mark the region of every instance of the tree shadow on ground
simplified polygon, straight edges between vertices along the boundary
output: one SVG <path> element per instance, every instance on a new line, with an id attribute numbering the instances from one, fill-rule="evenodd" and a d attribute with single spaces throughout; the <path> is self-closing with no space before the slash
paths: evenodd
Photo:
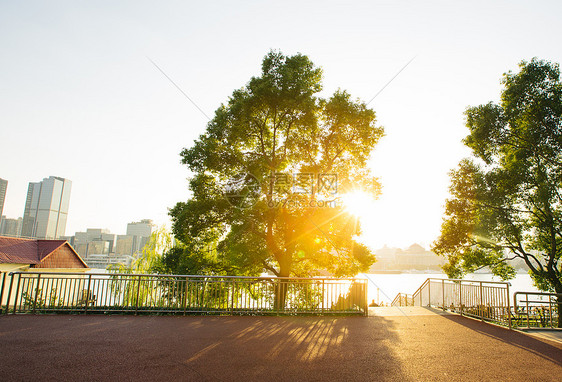
<path id="1" fill-rule="evenodd" d="M 317 381 L 339 380 L 372 381 L 409 380 L 393 350 L 399 341 L 395 333 L 392 322 L 382 317 L 369 318 L 363 317 L 193 317 L 66 316 L 24 316 L 0 317 L 0 357 L 3 361 L 3 375 L 9 379 L 31 380 L 39 376 L 46 380 L 66 379 L 99 380 L 113 379 L 126 380 L 140 379 L 159 380 L 227 381 L 242 380 L 292 381 L 296 380 Z"/>
<path id="2" fill-rule="evenodd" d="M 502 342 L 530 352 L 557 365 L 562 366 L 562 344 L 558 346 L 552 345 L 548 341 L 544 341 L 518 331 L 509 329 L 470 318 L 456 315 L 444 315 L 443 317 L 483 335 Z"/>
<path id="3" fill-rule="evenodd" d="M 392 348 L 398 340 L 392 328 L 393 324 L 384 318 L 344 317 L 261 317 L 246 321 L 242 326 L 236 319 L 225 326 L 230 327 L 230 334 L 205 357 L 197 360 L 197 370 L 201 368 L 215 370 L 225 369 L 220 372 L 215 371 L 213 376 L 224 377 L 226 370 L 235 370 L 244 365 L 241 377 L 247 380 L 353 380 L 361 381 L 383 380 L 408 380 L 402 369 L 401 361 L 394 355 Z M 231 351 L 237 351 L 244 355 L 228 361 L 223 361 Z M 196 366 L 190 361 L 191 366 Z"/>

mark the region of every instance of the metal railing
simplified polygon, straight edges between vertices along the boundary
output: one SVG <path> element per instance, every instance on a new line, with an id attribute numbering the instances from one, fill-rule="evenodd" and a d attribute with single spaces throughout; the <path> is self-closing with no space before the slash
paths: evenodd
<path id="1" fill-rule="evenodd" d="M 12 272 L 9 276 L 3 275 L 0 300 L 4 313 L 60 313 L 64 312 L 93 313 L 127 312 L 132 313 L 211 314 L 368 314 L 367 301 L 367 279 L 303 278 L 250 277 L 234 276 L 167 275 L 80 273 Z"/>
<path id="2" fill-rule="evenodd" d="M 511 329 L 511 321 L 509 291 L 509 284 L 505 282 L 479 281 L 454 279 L 442 279 L 428 278 L 416 291 L 412 296 L 413 302 L 413 306 L 422 306 L 435 307 L 468 316 L 509 326 Z M 396 303 L 400 303 L 399 294 L 395 299 Z"/>
<path id="3" fill-rule="evenodd" d="M 3 305 L 4 293 L 5 286 L 7 273 L 5 272 L 0 272 L 1 277 L 0 286 L 0 313 L 4 313 Z"/>
<path id="4" fill-rule="evenodd" d="M 398 293 L 396 297 L 394 299 L 391 304 L 391 306 L 414 306 L 413 296 L 405 293 Z"/>
<path id="5" fill-rule="evenodd" d="M 559 304 L 562 303 L 562 294 L 537 292 L 516 292 L 514 295 L 514 308 L 513 317 L 516 326 L 520 327 L 535 328 L 558 328 L 559 324 Z"/>

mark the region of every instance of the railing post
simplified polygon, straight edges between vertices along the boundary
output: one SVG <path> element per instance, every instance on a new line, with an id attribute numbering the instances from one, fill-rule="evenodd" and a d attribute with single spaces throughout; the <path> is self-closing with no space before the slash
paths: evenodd
<path id="1" fill-rule="evenodd" d="M 41 275 L 39 272 L 37 279 L 37 285 L 35 289 L 35 295 L 34 300 L 33 309 L 32 311 L 34 315 L 36 310 L 36 305 L 39 291 L 39 287 Z"/>
<path id="2" fill-rule="evenodd" d="M 428 279 L 428 307 L 431 307 L 431 279 Z"/>
<path id="3" fill-rule="evenodd" d="M 511 317 L 511 311 L 509 295 L 509 283 L 506 283 L 506 292 L 507 302 L 508 308 L 507 306 L 508 322 L 508 327 L 511 331 L 512 326 Z"/>
<path id="4" fill-rule="evenodd" d="M 446 280 L 442 279 L 442 310 L 445 311 L 445 290 L 444 292 L 445 281 Z"/>
<path id="5" fill-rule="evenodd" d="M 548 307 L 549 313 L 549 319 L 550 327 L 553 328 L 552 310 L 552 300 L 551 295 L 548 296 L 549 300 L 549 309 Z M 560 315 L 560 312 L 559 313 Z M 560 318 L 559 319 L 560 321 Z"/>
<path id="6" fill-rule="evenodd" d="M 322 279 L 322 305 L 321 310 L 323 315 L 325 311 L 325 302 L 324 304 L 325 296 L 325 281 L 326 280 Z"/>
<path id="7" fill-rule="evenodd" d="M 517 312 L 518 310 L 516 297 L 517 297 L 518 292 L 515 292 L 513 296 L 513 300 L 514 314 L 518 314 Z"/>
<path id="8" fill-rule="evenodd" d="M 481 320 L 484 321 L 484 316 L 483 318 L 484 313 L 483 296 L 483 285 L 482 281 L 479 282 L 480 286 L 479 290 L 480 296 L 480 312 Z"/>
<path id="9" fill-rule="evenodd" d="M 460 313 L 461 317 L 463 314 L 462 297 L 462 281 L 459 281 L 459 297 Z"/>
<path id="10" fill-rule="evenodd" d="M 2 281 L 0 285 L 0 313 L 3 313 L 3 307 L 2 303 L 3 299 L 5 285 L 5 281 L 7 272 L 0 272 L 2 275 Z"/>
<path id="11" fill-rule="evenodd" d="M 364 295 L 364 310 L 365 316 L 368 316 L 369 311 L 368 294 L 368 284 L 366 280 L 365 279 L 363 283 Z"/>
<path id="12" fill-rule="evenodd" d="M 526 310 L 527 320 L 527 324 L 528 328 L 530 328 L 529 315 L 529 299 L 528 294 L 525 294 L 526 302 Z"/>
<path id="13" fill-rule="evenodd" d="M 230 313 L 232 316 L 234 309 L 234 289 L 235 291 L 234 284 L 234 279 L 230 279 L 230 284 L 231 302 L 231 306 Z"/>
<path id="14" fill-rule="evenodd" d="M 19 289 L 21 278 L 21 274 L 18 274 L 18 281 L 16 289 L 16 291 L 14 299 L 14 309 L 13 314 L 15 315 L 16 313 L 17 303 L 19 291 Z"/>
<path id="15" fill-rule="evenodd" d="M 137 291 L 135 307 L 135 315 L 137 315 L 138 311 L 139 302 L 140 292 L 141 275 L 138 276 Z"/>
<path id="16" fill-rule="evenodd" d="M 10 273 L 9 276 L 11 277 L 10 282 L 8 294 L 6 306 L 6 314 L 8 313 L 9 309 L 9 305 L 11 297 L 13 285 L 14 275 L 14 273 Z M 15 311 L 15 307 L 14 305 L 14 309 Z"/>
<path id="17" fill-rule="evenodd" d="M 188 294 L 189 286 L 189 278 L 187 277 L 185 277 L 185 288 L 183 302 L 183 313 L 184 317 L 186 313 Z"/>
<path id="18" fill-rule="evenodd" d="M 87 314 L 89 303 L 89 298 L 91 282 L 92 274 L 88 275 L 88 285 L 86 289 L 85 304 L 84 313 Z"/>

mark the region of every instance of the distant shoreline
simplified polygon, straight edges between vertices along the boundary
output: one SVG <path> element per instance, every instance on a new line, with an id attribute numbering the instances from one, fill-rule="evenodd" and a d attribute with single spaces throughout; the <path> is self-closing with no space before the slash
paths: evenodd
<path id="1" fill-rule="evenodd" d="M 369 271 L 364 273 L 369 274 L 441 274 L 446 275 L 446 273 L 435 270 L 380 270 L 375 271 Z M 479 271 L 472 274 L 484 274 L 493 275 L 493 273 L 489 271 Z M 516 270 L 516 274 L 527 274 L 528 272 L 524 270 Z"/>

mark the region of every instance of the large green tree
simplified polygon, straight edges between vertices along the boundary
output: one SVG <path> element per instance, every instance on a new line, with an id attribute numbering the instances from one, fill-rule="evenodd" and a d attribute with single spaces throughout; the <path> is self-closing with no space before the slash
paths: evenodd
<path id="1" fill-rule="evenodd" d="M 190 265 L 202 270 L 254 275 L 266 271 L 281 277 L 318 275 L 323 269 L 337 276 L 349 276 L 365 270 L 375 261 L 374 256 L 365 245 L 355 242 L 361 232 L 359 223 L 344 210 L 338 195 L 358 188 L 376 195 L 380 190 L 380 185 L 367 168 L 367 161 L 373 148 L 383 134 L 383 129 L 375 125 L 375 113 L 362 102 L 353 99 L 344 91 L 337 91 L 327 99 L 320 98 L 322 71 L 304 55 L 286 56 L 277 52 L 271 52 L 263 58 L 261 75 L 253 78 L 242 88 L 234 91 L 228 102 L 217 109 L 205 132 L 192 146 L 181 151 L 182 160 L 193 174 L 190 180 L 191 199 L 176 204 L 170 212 L 173 222 L 173 233 L 183 246 L 170 252 L 163 262 L 171 265 L 169 271 L 189 272 Z"/>
<path id="2" fill-rule="evenodd" d="M 451 197 L 446 203 L 446 214 L 439 239 L 434 244 L 433 251 L 449 258 L 444 270 L 451 276 L 458 276 L 484 266 L 489 266 L 494 273 L 506 279 L 513 277 L 515 272 L 508 260 L 521 258 L 527 265 L 536 284 L 540 289 L 562 293 L 562 272 L 561 268 L 562 236 L 562 90 L 559 65 L 534 58 L 529 62 L 521 61 L 518 73 L 509 72 L 503 75 L 503 88 L 500 104 L 491 103 L 468 108 L 466 112 L 466 124 L 471 133 L 463 141 L 473 151 L 473 158 L 464 159 L 451 174 Z"/>

